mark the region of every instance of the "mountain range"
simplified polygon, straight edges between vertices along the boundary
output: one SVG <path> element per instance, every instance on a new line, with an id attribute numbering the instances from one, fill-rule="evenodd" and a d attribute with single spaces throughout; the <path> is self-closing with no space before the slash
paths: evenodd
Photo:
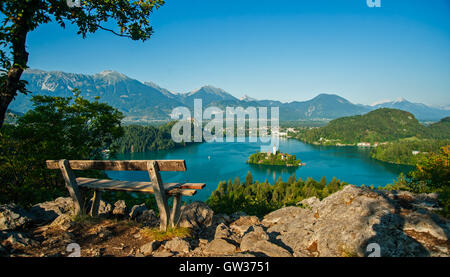
<path id="1" fill-rule="evenodd" d="M 364 105 L 352 103 L 346 99 L 334 94 L 320 94 L 309 101 L 296 101 L 285 103 L 274 100 L 258 100 L 245 96 L 238 98 L 223 90 L 209 85 L 187 93 L 174 93 L 151 82 L 141 82 L 116 71 L 107 70 L 93 75 L 68 73 L 57 71 L 46 71 L 35 69 L 27 69 L 21 77 L 29 83 L 27 87 L 32 93 L 28 95 L 19 94 L 8 108 L 17 112 L 25 112 L 33 107 L 30 99 L 32 95 L 73 96 L 72 89 L 77 87 L 84 97 L 91 100 L 100 95 L 100 101 L 105 102 L 117 108 L 126 115 L 126 121 L 169 120 L 172 109 L 179 106 L 193 107 L 194 99 L 199 98 L 203 99 L 203 107 L 212 106 L 223 108 L 228 106 L 257 107 L 273 107 L 278 106 L 280 110 L 280 120 L 329 120 L 345 116 L 363 114 L 379 108 L 392 108 L 404 110 L 410 112 L 420 120 L 435 121 L 450 115 L 450 110 L 434 108 L 420 103 L 412 103 L 404 99 L 398 99 L 394 101 L 387 101 L 372 105 Z"/>

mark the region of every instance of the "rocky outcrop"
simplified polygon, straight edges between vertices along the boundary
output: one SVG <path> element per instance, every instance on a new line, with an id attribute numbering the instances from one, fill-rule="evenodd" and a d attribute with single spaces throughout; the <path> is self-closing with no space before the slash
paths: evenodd
<path id="1" fill-rule="evenodd" d="M 22 255 L 57 256 L 64 256 L 66 252 L 61 252 L 69 243 L 84 241 L 82 256 L 99 256 L 110 255 L 117 256 L 192 257 L 196 256 L 273 257 L 374 256 L 450 256 L 450 247 L 449 240 L 450 228 L 449 221 L 435 213 L 439 208 L 436 194 L 415 194 L 404 192 L 374 190 L 353 186 L 348 186 L 322 200 L 314 197 L 299 202 L 297 206 L 285 207 L 268 214 L 263 219 L 240 212 L 230 215 L 216 214 L 203 202 L 195 202 L 182 207 L 181 226 L 191 228 L 190 236 L 186 238 L 170 238 L 157 241 L 152 238 L 147 238 L 141 228 L 146 226 L 158 227 L 159 219 L 153 210 L 148 210 L 144 204 L 136 205 L 129 210 L 124 201 L 118 201 L 113 205 L 104 202 L 100 204 L 104 211 L 103 215 L 94 220 L 74 221 L 70 198 L 61 198 L 34 206 L 32 216 L 14 205 L 0 205 L 0 227 L 0 256 Z M 30 227 L 35 222 L 41 222 L 35 227 Z M 44 218 L 35 220 L 39 215 Z"/>
<path id="2" fill-rule="evenodd" d="M 29 213 L 14 204 L 8 204 L 6 205 L 0 205 L 0 231 L 8 230 L 12 230 L 24 227 L 32 221 Z"/>
<path id="3" fill-rule="evenodd" d="M 59 216 L 63 214 L 73 214 L 74 209 L 73 200 L 69 197 L 59 197 L 53 201 L 49 201 L 42 203 L 36 204 L 30 209 L 30 213 L 33 214 L 34 222 L 38 224 L 46 224 L 51 222 Z"/>
<path id="4" fill-rule="evenodd" d="M 302 204 L 309 208 L 290 207 L 281 209 L 265 216 L 262 222 L 267 229 L 268 233 L 274 236 L 297 256 L 367 256 L 373 252 L 366 247 L 370 244 L 375 243 L 380 246 L 381 256 L 446 256 L 450 255 L 448 238 L 450 227 L 448 221 L 430 212 L 433 195 L 415 195 L 410 193 L 381 191 L 367 189 L 354 186 L 346 186 L 343 190 L 335 193 L 321 201 L 306 201 Z M 425 199 L 428 204 L 423 204 Z"/>
<path id="5" fill-rule="evenodd" d="M 182 207 L 181 208 L 181 215 L 179 223 L 179 227 L 195 228 L 209 227 L 212 223 L 214 213 L 211 208 L 208 207 L 205 203 L 201 202 L 194 202 L 190 204 Z"/>

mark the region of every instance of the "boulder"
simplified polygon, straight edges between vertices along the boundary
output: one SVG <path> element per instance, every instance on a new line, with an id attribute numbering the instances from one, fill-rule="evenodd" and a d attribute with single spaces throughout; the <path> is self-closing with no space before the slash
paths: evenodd
<path id="1" fill-rule="evenodd" d="M 230 255 L 235 253 L 237 249 L 236 246 L 230 243 L 223 239 L 215 239 L 213 240 L 207 244 L 203 252 L 208 255 Z"/>
<path id="2" fill-rule="evenodd" d="M 165 248 L 171 251 L 172 252 L 184 253 L 188 253 L 190 249 L 190 246 L 188 242 L 180 238 L 177 237 L 165 243 Z"/>
<path id="3" fill-rule="evenodd" d="M 242 239 L 240 246 L 240 250 L 243 251 L 260 252 L 258 251 L 254 251 L 254 246 L 260 241 L 265 241 L 269 240 L 269 237 L 265 231 L 259 226 L 251 226 L 248 233 L 246 233 Z"/>
<path id="4" fill-rule="evenodd" d="M 344 189 L 329 196 L 318 203 L 313 204 L 312 209 L 292 208 L 284 208 L 267 215 L 262 222 L 270 226 L 266 232 L 274 234 L 281 245 L 285 245 L 297 256 L 302 256 L 306 253 L 310 256 L 366 256 L 371 253 L 369 245 L 375 243 L 379 246 L 382 256 L 446 256 L 450 254 L 448 245 L 449 221 L 424 209 L 416 209 L 412 203 L 420 206 L 420 198 L 412 194 L 382 191 L 348 185 Z M 427 197 L 421 196 L 429 202 L 431 202 Z"/>
<path id="5" fill-rule="evenodd" d="M 33 221 L 37 224 L 47 224 L 51 222 L 56 219 L 59 215 L 66 214 L 73 215 L 74 209 L 74 205 L 73 200 L 69 197 L 59 197 L 53 201 L 49 201 L 42 203 L 37 204 L 33 206 L 30 210 L 30 212 L 33 216 Z"/>
<path id="6" fill-rule="evenodd" d="M 160 242 L 156 241 L 152 241 L 152 242 L 147 243 L 143 245 L 140 247 L 140 251 L 144 256 L 148 256 L 149 255 L 160 246 Z"/>
<path id="7" fill-rule="evenodd" d="M 143 214 L 143 212 L 147 210 L 147 209 L 144 203 L 140 205 L 134 205 L 131 210 L 129 214 L 130 219 L 135 219 L 141 215 Z"/>
<path id="8" fill-rule="evenodd" d="M 315 196 L 303 200 L 298 203 L 297 205 L 301 205 L 302 207 L 307 208 L 313 209 L 319 205 L 320 204 L 320 200 L 316 197 Z"/>
<path id="9" fill-rule="evenodd" d="M 212 209 L 208 207 L 205 203 L 201 202 L 194 202 L 190 204 L 182 207 L 181 208 L 181 215 L 179 223 L 179 227 L 194 228 L 202 228 L 206 227 L 211 226 L 214 213 Z"/>
<path id="10" fill-rule="evenodd" d="M 111 214 L 113 210 L 113 208 L 111 204 L 106 202 L 102 200 L 101 200 L 99 204 L 99 206 L 98 215 L 104 217 L 109 217 Z"/>
<path id="11" fill-rule="evenodd" d="M 123 216 L 127 215 L 127 208 L 126 204 L 124 200 L 118 200 L 114 205 L 114 207 L 112 213 L 113 215 L 118 216 Z"/>
<path id="12" fill-rule="evenodd" d="M 259 240 L 261 241 L 256 241 L 247 251 L 254 253 L 261 253 L 269 257 L 292 257 L 291 253 L 285 249 L 267 240 Z"/>
<path id="13" fill-rule="evenodd" d="M 136 219 L 136 221 L 141 223 L 146 226 L 155 226 L 159 225 L 159 219 L 156 215 L 156 213 L 152 210 L 144 210 Z"/>
<path id="14" fill-rule="evenodd" d="M 230 228 L 223 223 L 220 223 L 216 228 L 215 234 L 214 237 L 216 239 L 228 238 L 232 235 L 231 234 Z"/>
<path id="15" fill-rule="evenodd" d="M 0 205 L 0 231 L 7 230 L 12 230 L 25 227 L 29 223 L 32 221 L 30 214 L 25 211 L 14 204 L 7 204 L 5 205 Z"/>
<path id="16" fill-rule="evenodd" d="M 70 215 L 66 214 L 63 214 L 59 216 L 50 224 L 51 227 L 55 227 L 60 229 L 66 231 L 72 227 L 72 222 L 73 224 L 72 218 Z"/>
<path id="17" fill-rule="evenodd" d="M 230 228 L 235 232 L 241 236 L 245 234 L 250 227 L 254 225 L 258 225 L 261 223 L 258 218 L 259 217 L 253 216 L 242 216 L 236 220 L 232 223 L 230 224 Z"/>

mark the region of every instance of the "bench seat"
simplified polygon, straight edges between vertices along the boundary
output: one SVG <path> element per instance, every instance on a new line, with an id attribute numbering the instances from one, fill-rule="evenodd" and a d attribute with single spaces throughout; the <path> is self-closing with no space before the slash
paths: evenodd
<path id="1" fill-rule="evenodd" d="M 168 226 L 175 227 L 177 226 L 181 217 L 181 212 L 182 196 L 193 196 L 197 190 L 203 189 L 207 184 L 202 183 L 163 183 L 160 173 L 160 171 L 186 171 L 186 165 L 185 160 L 70 160 L 62 159 L 60 160 L 47 160 L 46 163 L 48 169 L 60 169 L 67 189 L 74 202 L 74 209 L 76 214 L 81 214 L 85 213 L 87 190 L 94 190 L 92 201 L 89 212 L 91 216 L 97 216 L 101 199 L 102 192 L 107 191 L 121 191 L 139 193 L 154 194 L 160 217 L 160 230 L 166 231 Z M 103 179 L 86 178 L 82 177 L 77 178 L 72 170 L 106 170 L 129 171 L 147 171 L 150 178 L 150 182 L 126 181 Z M 168 205 L 168 197 L 172 197 L 172 210 Z"/>
<path id="2" fill-rule="evenodd" d="M 153 194 L 154 192 L 152 182 L 126 181 L 113 180 L 105 179 L 99 179 L 79 177 L 76 180 L 79 187 L 83 187 L 98 190 L 105 190 L 120 191 L 135 192 L 148 193 Z M 191 196 L 195 195 L 197 189 L 203 189 L 206 185 L 203 183 L 164 183 L 165 192 L 169 195 L 175 195 L 180 194 L 184 196 Z"/>

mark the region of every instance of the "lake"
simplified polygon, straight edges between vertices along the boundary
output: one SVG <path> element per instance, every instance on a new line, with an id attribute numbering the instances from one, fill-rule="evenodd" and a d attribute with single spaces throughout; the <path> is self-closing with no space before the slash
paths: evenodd
<path id="1" fill-rule="evenodd" d="M 205 201 L 215 189 L 220 181 L 233 179 L 237 176 L 244 181 L 248 171 L 252 172 L 253 180 L 264 182 L 266 178 L 271 184 L 281 176 L 286 182 L 293 173 L 303 179 L 311 177 L 318 181 L 324 176 L 330 181 L 333 177 L 354 185 L 369 185 L 380 186 L 392 183 L 401 172 L 408 172 L 412 167 L 391 164 L 378 161 L 369 157 L 369 149 L 354 147 L 317 146 L 304 143 L 294 139 L 280 139 L 279 151 L 296 155 L 306 165 L 301 167 L 268 166 L 247 164 L 246 161 L 251 154 L 260 151 L 260 143 L 240 142 L 219 143 L 215 142 L 196 144 L 183 148 L 162 151 L 139 153 L 119 154 L 116 159 L 125 160 L 162 159 L 186 159 L 187 172 L 161 172 L 163 182 L 197 182 L 206 183 L 206 187 L 189 199 Z M 107 171 L 109 178 L 132 181 L 149 181 L 148 172 L 130 171 Z"/>

